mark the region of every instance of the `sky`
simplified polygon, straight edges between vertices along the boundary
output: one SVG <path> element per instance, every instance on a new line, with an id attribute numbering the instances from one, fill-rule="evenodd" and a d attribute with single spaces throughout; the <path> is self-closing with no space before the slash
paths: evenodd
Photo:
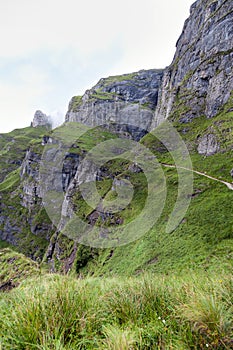
<path id="1" fill-rule="evenodd" d="M 163 68 L 170 64 L 174 55 L 176 42 L 182 31 L 184 21 L 189 15 L 189 9 L 194 0 L 97 0 L 0 0 L 0 129 L 0 133 L 8 132 L 14 129 L 29 126 L 37 109 L 53 117 L 56 123 L 63 121 L 72 95 L 83 95 L 85 91 L 97 83 L 100 78 L 115 75 L 134 72 L 142 69 Z"/>

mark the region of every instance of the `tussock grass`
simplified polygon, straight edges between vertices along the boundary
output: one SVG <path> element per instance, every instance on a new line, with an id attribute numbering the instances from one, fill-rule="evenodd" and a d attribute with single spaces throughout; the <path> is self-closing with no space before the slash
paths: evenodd
<path id="1" fill-rule="evenodd" d="M 87 278 L 78 280 L 68 276 L 48 275 L 23 282 L 20 287 L 9 293 L 0 294 L 1 343 L 3 349 L 110 349 L 114 350 L 135 349 L 206 349 L 232 349 L 233 341 L 233 280 L 232 276 L 211 275 L 207 273 L 191 273 L 185 276 L 157 276 L 148 274 L 137 278 Z"/>

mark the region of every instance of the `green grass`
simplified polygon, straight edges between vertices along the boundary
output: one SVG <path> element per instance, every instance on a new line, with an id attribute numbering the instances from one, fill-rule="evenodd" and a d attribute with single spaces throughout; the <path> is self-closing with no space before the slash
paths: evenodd
<path id="1" fill-rule="evenodd" d="M 110 274 L 130 275 L 140 273 L 147 270 L 159 273 L 172 273 L 172 271 L 180 271 L 191 267 L 195 269 L 204 268 L 221 272 L 223 268 L 229 271 L 233 268 L 233 246 L 232 241 L 233 223 L 233 219 L 231 214 L 233 210 L 232 204 L 233 192 L 228 190 L 225 186 L 196 175 L 194 182 L 194 196 L 181 224 L 171 233 L 166 233 L 166 224 L 173 207 L 177 195 L 176 188 L 177 179 L 175 170 L 166 170 L 167 176 L 167 186 L 168 194 L 166 203 L 161 217 L 155 226 L 142 238 L 128 245 L 115 248 L 113 253 L 109 259 L 109 254 L 101 251 L 100 256 L 94 263 L 90 262 L 82 273 L 92 273 L 97 275 Z M 137 191 L 137 193 L 142 195 L 134 203 L 134 212 L 140 211 L 142 205 L 144 200 L 143 193 L 143 189 Z"/>
<path id="2" fill-rule="evenodd" d="M 144 275 L 139 278 L 88 278 L 80 281 L 68 276 L 50 275 L 29 280 L 9 294 L 0 295 L 1 343 L 4 349 L 76 349 L 108 349 L 112 350 L 141 349 L 174 349 L 185 350 L 210 348 L 211 349 L 232 349 L 233 305 L 233 283 L 232 276 L 227 275 L 221 276 L 204 272 L 194 273 L 189 270 L 189 274 L 183 275 L 174 274 L 169 276 Z"/>
<path id="3" fill-rule="evenodd" d="M 48 130 L 44 127 L 32 128 L 34 127 L 28 127 L 26 128 L 13 130 L 12 132 L 4 134 L 0 134 L 0 182 L 2 182 L 7 175 L 13 171 L 17 170 L 19 166 L 22 162 L 29 147 L 31 142 L 36 139 L 41 146 L 41 140 L 44 135 L 48 133 Z"/>
<path id="4" fill-rule="evenodd" d="M 0 290 L 6 288 L 12 288 L 16 286 L 25 279 L 34 275 L 39 275 L 39 268 L 38 264 L 34 262 L 30 259 L 25 257 L 24 255 L 16 252 L 9 248 L 2 246 L 0 249 L 0 264 L 1 268 L 0 273 Z"/>
<path id="5" fill-rule="evenodd" d="M 194 173 L 194 188 L 190 206 L 179 226 L 171 233 L 166 233 L 166 224 L 174 206 L 177 194 L 177 187 L 178 181 L 176 169 L 163 168 L 167 183 L 167 200 L 160 219 L 146 235 L 140 239 L 125 246 L 114 248 L 111 253 L 110 249 L 99 249 L 97 254 L 91 257 L 90 261 L 86 261 L 85 265 L 79 266 L 79 272 L 83 274 L 106 275 L 127 275 L 138 274 L 148 271 L 156 273 L 170 273 L 174 270 L 181 271 L 188 268 L 214 270 L 219 272 L 223 270 L 230 271 L 233 267 L 233 218 L 231 214 L 233 210 L 233 193 L 225 185 Z M 144 206 L 147 195 L 147 182 L 143 173 L 131 173 L 128 169 L 130 162 L 118 159 L 105 164 L 105 171 L 113 176 L 120 178 L 127 176 L 134 188 L 133 200 L 125 209 L 115 215 L 116 218 L 122 218 L 125 225 L 138 216 Z M 230 153 L 220 153 L 206 158 L 197 154 L 191 154 L 194 169 L 205 172 L 220 179 L 231 182 L 230 171 L 232 167 Z M 92 210 L 83 199 L 80 193 L 76 192 L 74 199 L 76 214 L 85 220 Z M 109 199 L 115 198 L 116 194 L 111 189 L 111 182 L 108 178 L 97 182 L 97 187 L 102 198 Z M 167 161 L 173 164 L 166 152 L 160 154 L 160 161 Z M 97 225 L 109 225 L 109 222 L 103 223 L 97 221 Z"/>
<path id="6" fill-rule="evenodd" d="M 102 81 L 105 87 L 106 86 L 110 84 L 124 81 L 129 81 L 134 79 L 137 75 L 137 73 L 129 73 L 131 74 L 126 74 L 115 76 L 111 76 L 102 80 Z"/>
<path id="7" fill-rule="evenodd" d="M 90 101 L 97 99 L 100 100 L 112 101 L 116 95 L 115 93 L 107 92 L 103 91 L 100 89 L 96 89 L 90 97 Z"/>
<path id="8" fill-rule="evenodd" d="M 194 189 L 190 206 L 181 223 L 171 234 L 166 233 L 166 225 L 174 206 L 177 194 L 178 179 L 176 169 L 163 168 L 167 183 L 167 201 L 160 219 L 152 229 L 142 238 L 126 246 L 114 248 L 112 254 L 110 249 L 98 250 L 97 254 L 90 254 L 90 260 L 85 259 L 85 264 L 79 264 L 78 272 L 85 275 L 90 273 L 96 276 L 114 274 L 125 275 L 139 274 L 146 270 L 156 273 L 170 273 L 174 270 L 180 271 L 191 267 L 195 269 L 202 268 L 219 271 L 222 267 L 228 271 L 232 268 L 233 254 L 233 219 L 231 214 L 233 210 L 232 192 L 223 185 L 200 175 L 194 174 Z M 232 167 L 232 152 L 230 148 L 231 136 L 232 112 L 223 112 L 211 120 L 203 117 L 195 119 L 184 127 L 189 128 L 187 133 L 182 134 L 183 125 L 174 124 L 189 147 L 194 170 L 204 172 L 219 179 L 232 182 L 230 171 Z M 134 187 L 134 197 L 130 204 L 122 211 L 114 215 L 118 219 L 122 219 L 125 225 L 138 216 L 144 206 L 147 195 L 147 183 L 143 173 L 133 173 L 129 171 L 130 162 L 119 158 L 108 162 L 103 166 L 107 177 L 101 181 L 97 181 L 97 188 L 101 197 L 110 200 L 116 198 L 116 193 L 110 189 L 112 181 L 108 177 L 123 178 L 127 177 Z M 227 134 L 229 142 L 224 151 L 209 157 L 200 156 L 196 151 L 196 140 L 210 128 L 211 123 L 225 135 L 222 139 L 222 145 Z M 96 145 L 115 136 L 110 133 L 99 128 L 90 130 L 83 128 L 88 131 L 76 140 L 70 151 L 84 155 Z M 141 142 L 154 153 L 160 162 L 173 164 L 173 160 L 162 144 L 148 133 Z M 72 199 L 76 213 L 80 217 L 86 221 L 93 210 L 82 197 L 81 193 L 77 191 Z M 55 134 L 64 133 L 67 139 L 75 139 L 76 131 L 80 126 L 76 123 L 68 123 L 70 124 L 56 130 Z M 103 223 L 97 220 L 96 225 L 103 225 L 107 226 L 111 224 L 107 221 Z M 57 245 L 65 249 L 61 238 Z M 62 258 L 58 264 L 63 264 Z"/>
<path id="9" fill-rule="evenodd" d="M 4 181 L 0 183 L 0 191 L 6 191 L 10 189 L 12 189 L 17 185 L 19 184 L 20 180 L 20 168 L 18 169 L 13 171 L 9 174 L 6 177 Z"/>
<path id="10" fill-rule="evenodd" d="M 0 249 L 6 248 L 10 248 L 14 250 L 14 247 L 9 243 L 0 239 Z"/>
<path id="11" fill-rule="evenodd" d="M 69 110 L 75 112 L 76 112 L 81 105 L 82 103 L 82 96 L 74 96 L 71 101 L 69 106 Z"/>

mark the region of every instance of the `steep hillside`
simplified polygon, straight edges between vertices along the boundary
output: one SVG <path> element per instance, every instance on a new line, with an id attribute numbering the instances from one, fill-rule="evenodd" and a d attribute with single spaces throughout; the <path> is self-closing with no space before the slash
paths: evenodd
<path id="1" fill-rule="evenodd" d="M 228 100 L 233 87 L 232 65 L 233 55 L 233 33 L 232 26 L 233 6 L 232 1 L 226 0 L 197 0 L 191 7 L 190 12 L 190 16 L 186 21 L 181 35 L 176 44 L 177 48 L 172 64 L 165 70 L 162 85 L 159 96 L 158 107 L 156 111 L 156 118 L 158 122 L 170 116 L 182 123 L 188 122 L 192 119 L 201 115 L 211 118 L 217 114 Z"/>
<path id="2" fill-rule="evenodd" d="M 151 69 L 102 79 L 82 96 L 76 96 L 71 99 L 64 124 L 51 131 L 51 119 L 40 111 L 36 112 L 31 127 L 0 134 L 0 349 L 72 349 L 149 350 L 154 349 L 201 350 L 205 349 L 228 350 L 233 349 L 233 102 L 233 2 L 229 0 L 198 0 L 191 6 L 190 16 L 185 23 L 172 64 L 163 70 Z"/>
<path id="3" fill-rule="evenodd" d="M 0 140 L 2 148 L 0 163 L 2 167 L 0 217 L 0 238 L 31 258 L 48 262 L 51 271 L 73 271 L 79 274 L 128 274 L 139 274 L 146 270 L 162 273 L 191 268 L 215 269 L 219 271 L 231 269 L 233 249 L 232 184 L 233 118 L 232 29 L 233 6 L 231 1 L 198 0 L 192 5 L 190 16 L 177 43 L 177 50 L 172 64 L 164 70 L 155 69 L 101 79 L 98 84 L 80 96 L 72 97 L 64 125 L 52 131 L 47 130 L 48 120 L 41 111 L 35 114 L 37 118 L 32 125 L 36 126 L 1 136 Z M 176 203 L 177 198 L 187 209 L 182 211 Z M 184 183 L 185 178 L 191 179 L 190 174 L 194 176 L 194 182 Z M 178 222 L 170 223 L 176 217 Z M 172 229 L 166 229 L 169 223 Z M 166 119 L 169 123 L 161 124 Z M 93 189 L 94 196 L 89 195 Z"/>
<path id="4" fill-rule="evenodd" d="M 180 134 L 188 147 L 193 165 L 194 173 L 194 189 L 191 195 L 191 204 L 182 222 L 173 233 L 166 233 L 166 225 L 178 192 L 178 180 L 175 168 L 164 166 L 175 163 L 161 142 L 151 134 L 146 135 L 141 142 L 154 153 L 163 165 L 167 182 L 168 198 L 159 222 L 141 239 L 124 247 L 102 250 L 75 245 L 76 259 L 76 271 L 83 273 L 126 273 L 130 274 L 140 272 L 146 269 L 163 272 L 178 268 L 201 266 L 219 268 L 226 266 L 230 267 L 232 262 L 232 237 L 233 229 L 231 184 L 233 139 L 232 126 L 232 112 L 233 104 L 232 95 L 233 83 L 232 64 L 233 60 L 232 51 L 233 34 L 232 29 L 232 1 L 196 1 L 191 8 L 190 18 L 185 22 L 183 31 L 177 43 L 177 49 L 172 65 L 158 73 L 156 98 L 154 102 L 154 116 L 152 120 L 143 116 L 143 128 L 151 131 L 166 118 L 172 121 L 172 125 Z M 138 125 L 137 113 L 132 117 L 125 106 L 121 111 L 122 115 L 115 111 L 119 98 L 128 107 L 129 96 L 133 96 L 131 86 L 139 78 L 136 74 L 103 79 L 82 97 L 72 98 L 67 115 L 67 120 L 79 121 L 90 126 L 108 122 L 108 127 L 122 136 L 130 137 L 119 127 L 114 129 L 111 123 L 121 125 L 122 120 L 132 125 Z M 111 200 L 116 194 L 115 177 L 118 181 L 126 179 L 134 183 L 135 195 L 130 207 L 112 216 L 107 212 L 101 215 L 101 210 L 94 210 L 83 204 L 81 193 L 77 194 L 77 180 L 80 174 L 76 174 L 68 196 L 68 210 L 62 213 L 69 219 L 72 209 L 78 215 L 100 228 L 106 233 L 106 228 L 118 222 L 127 223 L 133 220 L 143 208 L 146 202 L 147 188 L 141 171 L 128 162 L 114 161 L 106 163 L 104 168 L 105 174 L 98 182 L 98 186 L 106 188 L 101 198 Z M 61 234 L 53 247 L 55 261 L 60 261 L 66 250 Z M 131 98 L 131 103 L 141 106 L 140 100 Z M 229 183 L 228 187 L 215 179 Z M 126 84 L 126 78 L 130 80 L 130 84 Z M 205 177 L 204 173 L 214 178 Z M 110 120 L 105 118 L 111 114 Z M 219 257 L 223 264 L 219 265 Z M 153 74 L 150 70 L 146 74 Z M 113 109 L 109 115 L 109 108 Z M 100 96 L 96 92 L 104 94 Z"/>
<path id="5" fill-rule="evenodd" d="M 34 259 L 38 257 L 42 259 L 48 244 L 52 230 L 52 226 L 45 211 L 41 205 L 41 201 L 37 199 L 37 195 L 35 190 L 32 186 L 34 173 L 34 163 L 38 164 L 43 148 L 43 137 L 48 131 L 47 126 L 28 127 L 24 129 L 16 130 L 7 134 L 2 134 L 0 137 L 2 148 L 0 159 L 1 175 L 2 181 L 0 184 L 0 240 L 8 243 L 14 246 L 19 251 L 24 253 Z M 26 161 L 27 163 L 27 169 L 23 168 Z"/>
<path id="6" fill-rule="evenodd" d="M 13 171 L 17 170 L 21 166 L 30 143 L 34 139 L 36 139 L 43 136 L 46 132 L 46 128 L 42 127 L 36 128 L 29 127 L 22 129 L 17 129 L 9 133 L 4 134 L 0 134 L 0 171 L 1 169 L 0 175 L 0 179 L 2 183 L 6 176 Z"/>

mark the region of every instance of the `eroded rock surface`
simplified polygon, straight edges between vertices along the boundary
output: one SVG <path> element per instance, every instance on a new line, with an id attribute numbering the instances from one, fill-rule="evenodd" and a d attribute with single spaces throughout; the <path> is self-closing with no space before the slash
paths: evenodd
<path id="1" fill-rule="evenodd" d="M 34 115 L 33 121 L 32 124 L 33 127 L 45 126 L 49 128 L 51 128 L 52 124 L 51 118 L 42 112 L 43 111 L 37 110 Z"/>
<path id="2" fill-rule="evenodd" d="M 157 104 L 159 88 L 160 88 L 163 75 L 163 70 L 153 70 L 143 70 L 135 73 L 101 79 L 92 89 L 86 91 L 83 97 L 73 97 L 69 105 L 68 111 L 66 115 L 66 121 L 74 121 L 83 123 L 89 126 L 106 125 L 111 131 L 115 131 L 122 136 L 131 137 L 137 140 L 141 138 L 150 128 L 154 116 L 154 112 Z"/>
<path id="3" fill-rule="evenodd" d="M 184 123 L 189 122 L 192 118 L 203 115 L 209 118 L 215 116 L 221 108 L 228 100 L 233 89 L 233 76 L 232 72 L 233 52 L 233 2 L 229 0 L 197 0 L 191 7 L 190 12 L 190 16 L 185 22 L 182 33 L 176 44 L 177 49 L 172 63 L 165 71 L 163 78 L 162 87 L 159 93 L 159 101 L 155 116 L 155 120 L 157 124 L 170 116 L 176 117 L 179 121 Z"/>

